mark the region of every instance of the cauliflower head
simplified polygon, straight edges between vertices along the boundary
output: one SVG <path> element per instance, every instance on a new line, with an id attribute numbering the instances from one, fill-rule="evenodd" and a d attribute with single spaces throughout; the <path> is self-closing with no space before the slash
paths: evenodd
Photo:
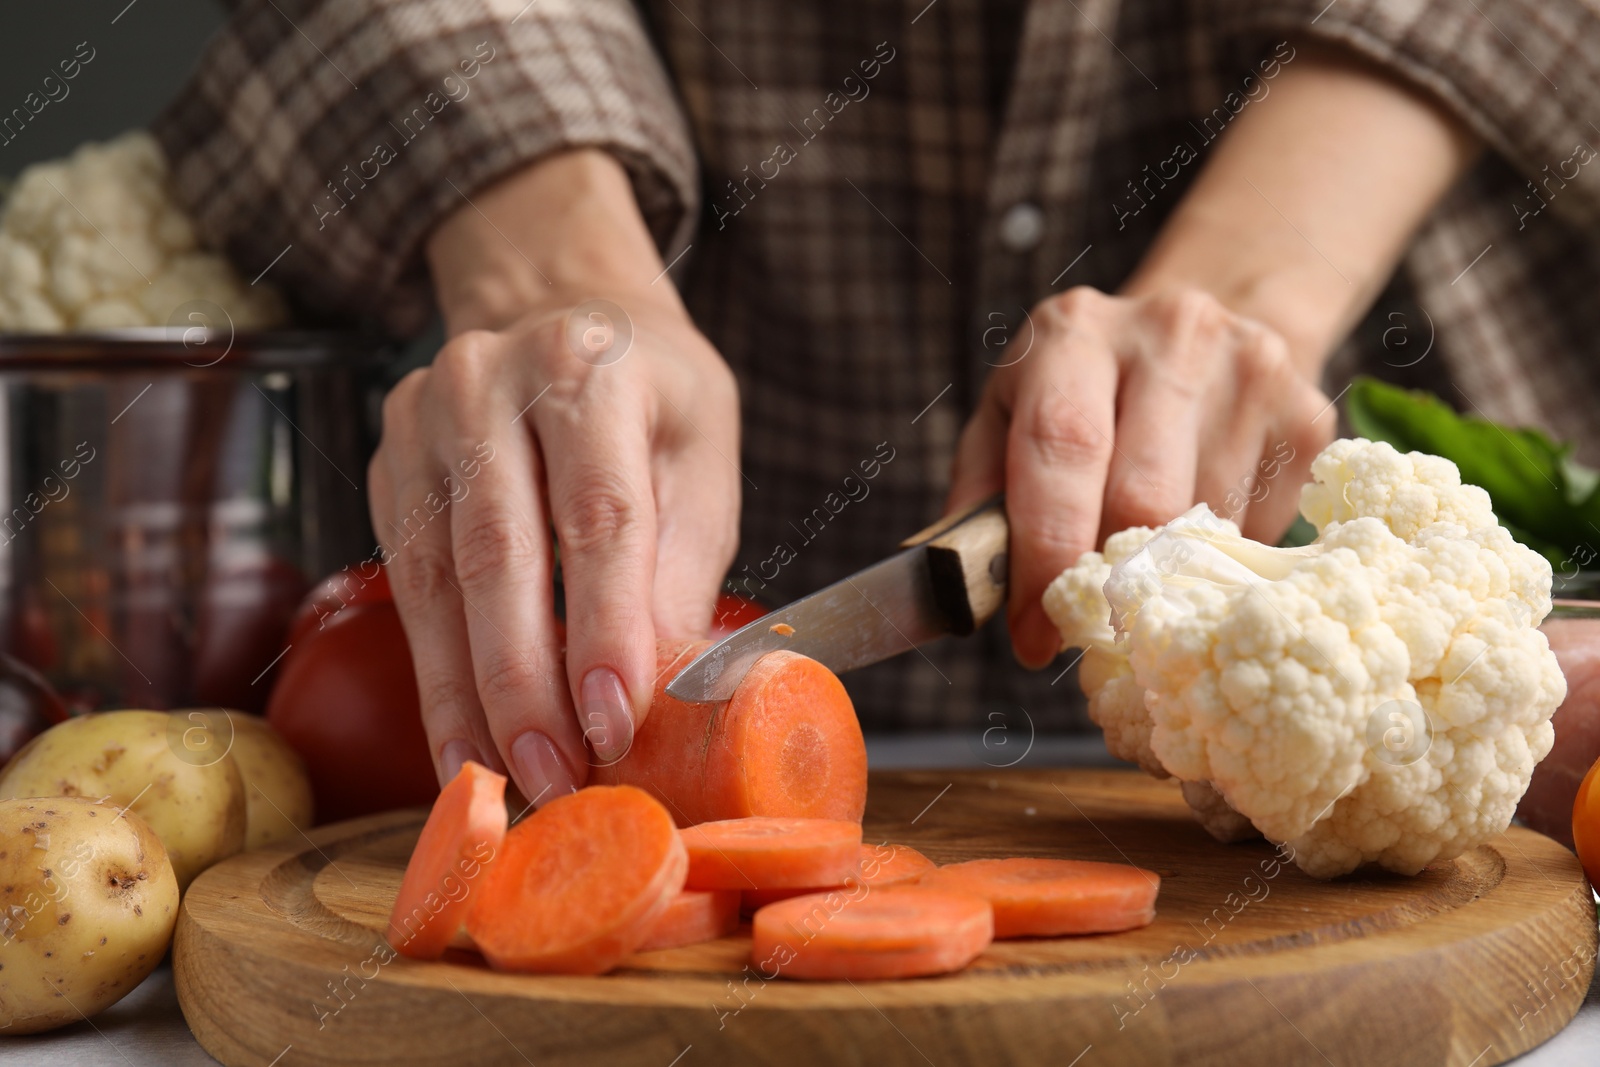
<path id="1" fill-rule="evenodd" d="M 190 301 L 207 301 L 221 307 L 238 330 L 266 329 L 286 322 L 283 299 L 264 284 L 246 285 L 224 257 L 201 249 L 191 221 L 171 196 L 165 158 L 152 136 L 135 130 L 104 144 L 84 144 L 67 159 L 31 166 L 18 177 L 0 213 L 0 331 L 43 333 L 167 325 L 174 312 Z"/>
<path id="2" fill-rule="evenodd" d="M 1407 874 L 1457 855 L 1505 829 L 1536 765 L 1553 743 L 1550 716 L 1565 695 L 1565 680 L 1538 626 L 1550 609 L 1551 566 L 1497 524 L 1484 490 L 1464 484 L 1450 462 L 1358 439 L 1332 443 L 1312 464 L 1313 482 L 1302 491 L 1302 512 L 1320 531 L 1310 547 L 1280 550 L 1249 541 L 1201 505 L 1149 537 L 1105 572 L 1106 619 L 1142 702 L 1121 689 L 1099 710 L 1125 716 L 1107 732 L 1147 736 L 1148 755 L 1179 780 L 1202 822 L 1223 838 L 1239 837 L 1242 818 L 1272 841 L 1289 844 L 1306 872 L 1328 878 L 1370 862 Z M 1106 567 L 1086 557 L 1079 577 L 1057 579 L 1072 612 L 1051 613 L 1068 641 L 1105 640 L 1085 621 L 1096 612 L 1082 588 Z"/>

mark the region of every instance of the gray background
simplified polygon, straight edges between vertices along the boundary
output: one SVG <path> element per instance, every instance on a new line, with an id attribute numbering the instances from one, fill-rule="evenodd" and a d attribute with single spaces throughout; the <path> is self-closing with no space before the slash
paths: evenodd
<path id="1" fill-rule="evenodd" d="M 80 43 L 87 41 L 97 54 L 71 83 L 67 98 L 47 105 L 11 143 L 0 145 L 0 178 L 12 177 L 29 163 L 64 156 L 84 140 L 102 140 L 149 122 L 182 85 L 205 41 L 224 22 L 223 8 L 214 0 L 137 0 L 128 8 L 128 0 L 38 0 L 14 6 L 0 30 L 0 114 L 9 114 L 31 92 L 40 92 L 44 77 L 59 73 L 57 62 L 70 58 Z"/>

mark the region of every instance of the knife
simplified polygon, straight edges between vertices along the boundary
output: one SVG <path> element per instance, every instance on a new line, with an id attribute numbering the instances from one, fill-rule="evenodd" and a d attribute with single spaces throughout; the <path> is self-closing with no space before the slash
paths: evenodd
<path id="1" fill-rule="evenodd" d="M 905 540 L 898 553 L 750 623 L 707 649 L 680 671 L 665 689 L 670 696 L 693 703 L 729 700 L 751 666 L 768 651 L 789 650 L 806 655 L 838 673 L 873 664 L 946 635 L 967 636 L 987 621 L 1005 601 L 1009 528 L 1001 495 L 945 518 Z"/>

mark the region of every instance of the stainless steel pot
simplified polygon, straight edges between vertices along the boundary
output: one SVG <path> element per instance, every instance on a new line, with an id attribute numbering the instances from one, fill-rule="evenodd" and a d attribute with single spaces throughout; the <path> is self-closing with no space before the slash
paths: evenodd
<path id="1" fill-rule="evenodd" d="M 0 499 L 0 648 L 41 671 L 74 708 L 216 706 L 262 709 L 289 617 L 312 581 L 371 552 L 364 474 L 375 425 L 375 346 L 355 336 L 303 333 L 221 336 L 203 331 L 151 329 L 94 335 L 0 336 Z"/>

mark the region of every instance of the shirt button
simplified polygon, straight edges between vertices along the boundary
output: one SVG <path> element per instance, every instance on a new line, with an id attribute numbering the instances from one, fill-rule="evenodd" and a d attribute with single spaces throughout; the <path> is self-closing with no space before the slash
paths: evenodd
<path id="1" fill-rule="evenodd" d="M 1023 253 L 1031 250 L 1039 244 L 1043 236 L 1045 224 L 1044 214 L 1039 207 L 1031 203 L 1022 202 L 1014 205 L 1005 212 L 1000 222 L 999 237 L 1003 247 L 1012 253 Z"/>

